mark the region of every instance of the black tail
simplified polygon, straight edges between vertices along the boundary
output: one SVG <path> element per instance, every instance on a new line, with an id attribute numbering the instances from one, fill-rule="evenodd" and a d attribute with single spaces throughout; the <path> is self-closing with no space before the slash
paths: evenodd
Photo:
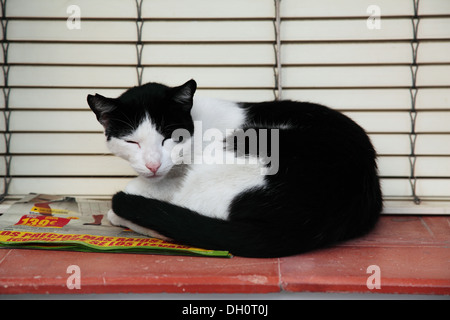
<path id="1" fill-rule="evenodd" d="M 119 192 L 113 198 L 113 211 L 119 216 L 141 226 L 158 232 L 163 235 L 172 239 L 179 243 L 201 248 L 216 250 L 226 250 L 237 256 L 265 258 L 287 256 L 301 253 L 333 244 L 337 241 L 344 240 L 348 236 L 341 236 L 346 233 L 335 225 L 324 223 L 322 219 L 307 219 L 310 221 L 287 221 L 281 218 L 279 222 L 249 219 L 239 219 L 223 220 L 204 216 L 185 208 L 161 201 Z M 374 223 L 366 231 L 370 230 Z M 346 225 L 344 229 L 349 229 Z"/>
<path id="2" fill-rule="evenodd" d="M 230 251 L 233 255 L 252 257 L 267 257 L 280 256 L 280 253 L 271 252 L 270 248 L 263 245 L 267 243 L 266 238 L 271 236 L 266 234 L 256 225 L 245 222 L 235 222 L 222 220 L 201 215 L 188 209 L 165 202 L 120 192 L 113 197 L 113 204 L 112 209 L 117 215 L 127 220 L 146 228 L 154 230 L 165 236 L 169 237 L 179 243 L 202 248 L 214 250 L 223 250 Z"/>

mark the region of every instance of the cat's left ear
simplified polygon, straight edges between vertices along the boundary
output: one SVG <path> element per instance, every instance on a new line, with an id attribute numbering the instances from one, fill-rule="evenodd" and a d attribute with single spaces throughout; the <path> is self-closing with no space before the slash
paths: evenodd
<path id="1" fill-rule="evenodd" d="M 173 88 L 172 100 L 181 105 L 182 105 L 183 110 L 190 111 L 192 107 L 193 103 L 193 99 L 195 92 L 197 88 L 197 84 L 195 80 L 191 79 L 184 84 L 178 87 Z"/>
<path id="2" fill-rule="evenodd" d="M 107 98 L 101 95 L 97 94 L 95 95 L 87 95 L 87 101 L 89 105 L 92 110 L 96 115 L 98 121 L 106 128 L 108 124 L 109 114 L 118 107 L 116 106 L 115 99 Z"/>

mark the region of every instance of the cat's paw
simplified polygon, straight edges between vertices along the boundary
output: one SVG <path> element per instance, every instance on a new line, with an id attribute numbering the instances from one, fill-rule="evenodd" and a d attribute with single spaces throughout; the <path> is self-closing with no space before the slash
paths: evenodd
<path id="1" fill-rule="evenodd" d="M 107 217 L 111 224 L 115 226 L 119 226 L 121 227 L 128 228 L 138 233 L 154 238 L 158 238 L 167 241 L 172 241 L 172 239 L 162 235 L 159 233 L 151 229 L 145 228 L 135 224 L 125 219 L 120 217 L 111 209 L 107 212 Z"/>
<path id="2" fill-rule="evenodd" d="M 115 213 L 112 209 L 110 209 L 107 214 L 107 217 L 109 221 L 112 225 L 117 226 L 126 227 L 125 222 L 125 220 L 117 215 Z"/>

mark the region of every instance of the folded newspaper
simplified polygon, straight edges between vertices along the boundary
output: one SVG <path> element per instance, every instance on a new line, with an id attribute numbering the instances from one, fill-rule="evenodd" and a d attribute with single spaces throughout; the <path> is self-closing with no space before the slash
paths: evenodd
<path id="1" fill-rule="evenodd" d="M 0 247 L 15 248 L 62 250 L 90 252 L 109 252 L 136 253 L 225 257 L 232 256 L 226 251 L 217 251 L 191 247 L 137 234 L 128 229 L 111 225 L 106 217 L 107 213 L 111 206 L 111 201 L 81 199 L 54 195 L 30 194 L 14 204 L 4 213 L 0 215 Z"/>

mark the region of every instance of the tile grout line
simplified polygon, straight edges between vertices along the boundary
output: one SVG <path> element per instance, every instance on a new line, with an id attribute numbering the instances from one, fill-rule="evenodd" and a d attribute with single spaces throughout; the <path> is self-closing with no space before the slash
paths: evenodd
<path id="1" fill-rule="evenodd" d="M 280 290 L 279 291 L 279 292 L 283 292 L 284 291 L 282 283 L 281 270 L 281 263 L 280 258 L 277 258 L 278 268 L 278 286 Z"/>
<path id="2" fill-rule="evenodd" d="M 6 259 L 12 251 L 14 249 L 9 249 L 7 253 L 5 255 L 0 261 L 0 266 L 2 264 L 5 259 L 6 261 Z"/>
<path id="3" fill-rule="evenodd" d="M 423 226 L 428 232 L 432 237 L 432 238 L 436 238 L 435 237 L 433 232 L 428 225 L 421 216 L 420 218 L 420 221 Z"/>

